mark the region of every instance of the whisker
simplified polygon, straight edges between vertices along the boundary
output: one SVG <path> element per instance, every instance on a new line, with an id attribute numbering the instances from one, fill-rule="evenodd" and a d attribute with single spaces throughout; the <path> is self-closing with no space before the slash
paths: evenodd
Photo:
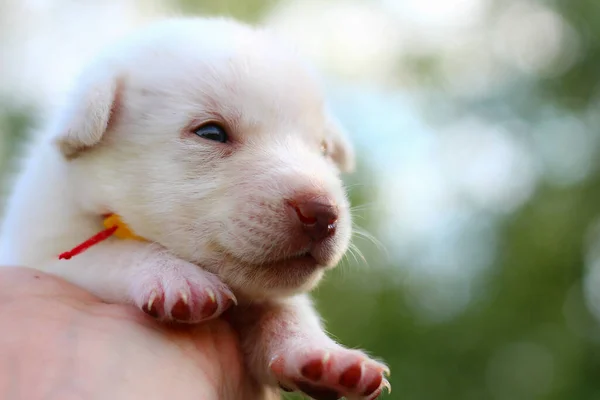
<path id="1" fill-rule="evenodd" d="M 347 184 L 344 185 L 347 190 L 357 187 L 364 187 L 365 185 L 364 183 L 356 182 L 355 183 Z"/>
<path id="2" fill-rule="evenodd" d="M 348 249 L 347 253 L 351 255 L 353 257 L 354 261 L 354 265 L 358 265 L 358 260 L 354 251 L 354 245 L 352 244 L 350 244 L 348 248 Z M 349 258 L 348 260 L 350 261 Z M 352 265 L 351 263 L 350 265 Z"/>
<path id="3" fill-rule="evenodd" d="M 349 258 L 349 251 L 348 251 L 344 253 L 339 263 L 343 270 L 343 267 L 350 266 L 351 264 Z"/>
<path id="4" fill-rule="evenodd" d="M 365 220 L 365 216 L 358 214 L 354 214 L 351 212 L 352 219 L 358 219 Z"/>
<path id="5" fill-rule="evenodd" d="M 347 269 L 353 264 L 351 264 L 349 259 L 348 258 L 348 253 L 345 253 L 340 261 L 339 265 L 338 263 L 338 268 L 335 268 L 332 272 L 338 276 L 341 280 L 341 282 L 343 282 L 345 278 L 346 280 L 347 274 Z"/>
<path id="6" fill-rule="evenodd" d="M 375 245 L 378 250 L 383 252 L 389 258 L 389 253 L 385 245 L 372 234 L 363 228 L 358 226 L 354 226 L 353 235 L 363 238 L 369 241 Z"/>
<path id="7" fill-rule="evenodd" d="M 359 247 L 354 244 L 352 244 L 353 250 L 357 253 L 360 258 L 364 263 L 365 267 L 368 267 L 369 265 L 369 264 L 363 254 Z"/>
<path id="8" fill-rule="evenodd" d="M 352 206 L 350 208 L 351 211 L 355 211 L 371 209 L 379 205 L 375 202 L 370 202 L 372 203 L 365 203 Z"/>

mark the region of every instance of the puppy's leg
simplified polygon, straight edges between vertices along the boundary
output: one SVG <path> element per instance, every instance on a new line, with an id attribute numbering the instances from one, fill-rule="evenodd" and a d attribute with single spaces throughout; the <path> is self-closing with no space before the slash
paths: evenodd
<path id="1" fill-rule="evenodd" d="M 193 323 L 215 318 L 237 301 L 228 287 L 215 275 L 195 265 L 179 259 L 158 245 L 131 241 L 112 241 L 99 244 L 69 260 L 56 260 L 44 265 L 35 267 L 62 277 L 90 291 L 105 301 L 113 303 L 127 303 L 136 305 L 147 313 L 159 319 Z"/>
<path id="2" fill-rule="evenodd" d="M 289 391 L 298 390 L 318 400 L 337 399 L 343 396 L 353 399 L 376 399 L 385 387 L 390 389 L 389 384 L 382 374 L 390 372 L 385 365 L 371 359 L 361 351 L 345 349 L 326 335 L 321 326 L 319 319 L 306 296 L 299 296 L 294 298 L 259 305 L 241 306 L 231 310 L 230 317 L 234 325 L 239 330 L 249 369 L 257 374 L 259 381 L 273 385 L 278 385 Z"/>

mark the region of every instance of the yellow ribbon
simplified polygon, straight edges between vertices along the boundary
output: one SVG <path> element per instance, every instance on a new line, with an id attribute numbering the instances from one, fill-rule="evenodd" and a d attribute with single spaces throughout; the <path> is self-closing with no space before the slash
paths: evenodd
<path id="1" fill-rule="evenodd" d="M 114 236 L 121 239 L 129 239 L 141 241 L 145 241 L 145 239 L 134 234 L 128 226 L 127 224 L 122 221 L 120 217 L 116 214 L 112 214 L 105 218 L 103 222 L 104 226 L 108 229 L 116 226 L 117 228 L 113 235 Z"/>

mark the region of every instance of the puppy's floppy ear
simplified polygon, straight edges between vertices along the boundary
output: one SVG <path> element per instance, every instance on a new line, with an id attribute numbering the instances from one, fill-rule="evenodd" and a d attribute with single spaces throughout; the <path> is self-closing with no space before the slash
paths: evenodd
<path id="1" fill-rule="evenodd" d="M 109 128 L 119 107 L 119 96 L 120 82 L 110 68 L 101 68 L 97 65 L 82 74 L 73 92 L 69 98 L 67 106 L 62 115 L 59 123 L 55 140 L 62 154 L 68 159 L 76 158 L 80 152 L 93 146 L 100 142 L 104 134 Z"/>
<path id="2" fill-rule="evenodd" d="M 338 166 L 342 172 L 350 173 L 355 171 L 355 151 L 346 131 L 338 120 L 330 114 L 328 124 L 328 128 L 329 134 L 332 139 L 333 148 L 330 151 L 331 157 Z"/>

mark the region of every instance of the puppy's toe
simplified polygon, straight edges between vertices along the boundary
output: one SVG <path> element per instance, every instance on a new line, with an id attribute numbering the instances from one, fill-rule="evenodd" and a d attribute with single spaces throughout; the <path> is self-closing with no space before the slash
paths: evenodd
<path id="1" fill-rule="evenodd" d="M 161 268 L 153 268 L 149 266 L 142 276 L 135 277 L 131 292 L 132 300 L 147 314 L 160 320 L 169 320 L 184 323 L 195 323 L 215 318 L 237 302 L 235 297 L 231 290 L 214 275 L 192 264 L 181 261 L 169 266 L 160 265 Z"/>
<path id="2" fill-rule="evenodd" d="M 345 396 L 350 399 L 359 399 L 364 400 L 377 398 L 382 392 L 384 388 L 390 389 L 390 385 L 384 378 L 384 374 L 389 372 L 387 367 L 369 358 L 362 352 L 341 347 L 331 347 L 323 350 L 317 347 L 312 349 L 308 348 L 297 348 L 289 349 L 280 356 L 274 358 L 270 365 L 270 369 L 282 387 L 288 390 L 295 390 L 300 391 L 314 399 L 321 400 L 338 399 Z"/>

